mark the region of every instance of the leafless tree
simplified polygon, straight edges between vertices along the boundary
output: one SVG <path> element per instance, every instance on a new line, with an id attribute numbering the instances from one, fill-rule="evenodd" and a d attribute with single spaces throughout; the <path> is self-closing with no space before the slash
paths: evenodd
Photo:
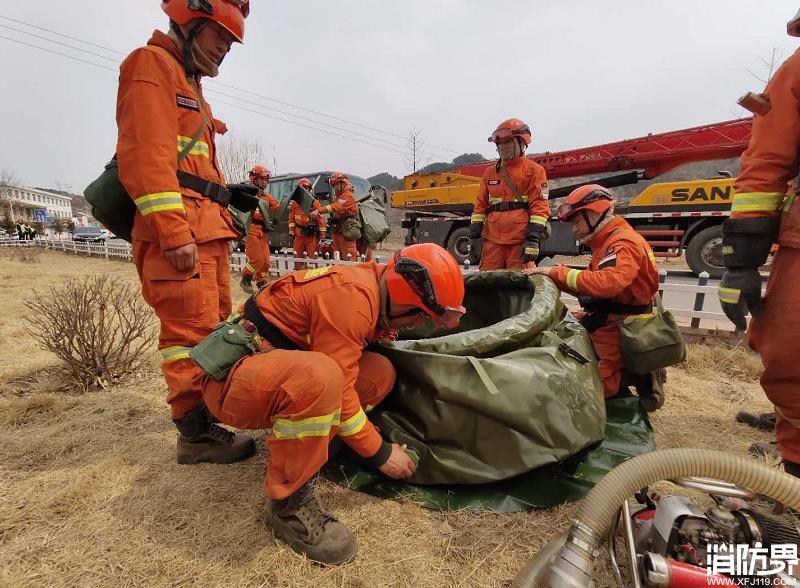
<path id="1" fill-rule="evenodd" d="M 16 188 L 19 184 L 18 178 L 11 172 L 3 168 L 0 172 L 0 212 L 9 217 L 10 219 L 13 215 L 11 214 L 12 200 L 12 189 Z"/>
<path id="2" fill-rule="evenodd" d="M 419 169 L 427 164 L 430 158 L 429 154 L 425 152 L 425 142 L 421 130 L 412 128 L 407 137 L 407 154 L 405 157 L 405 162 L 407 170 L 414 174 Z"/>
<path id="3" fill-rule="evenodd" d="M 264 145 L 256 139 L 252 139 L 242 136 L 230 135 L 218 143 L 218 159 L 227 183 L 233 183 L 242 182 L 248 180 L 248 172 L 256 164 L 266 165 Z"/>

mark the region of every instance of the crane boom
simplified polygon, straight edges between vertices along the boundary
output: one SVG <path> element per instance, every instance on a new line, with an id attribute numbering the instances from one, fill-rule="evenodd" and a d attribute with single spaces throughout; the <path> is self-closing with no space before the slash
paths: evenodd
<path id="1" fill-rule="evenodd" d="M 597 174 L 634 169 L 644 170 L 644 178 L 652 179 L 678 166 L 692 162 L 737 157 L 745 150 L 749 142 L 752 129 L 752 118 L 733 120 L 658 134 L 649 134 L 645 136 L 601 145 L 558 152 L 533 154 L 527 156 L 544 167 L 549 179 Z M 454 171 L 468 176 L 481 177 L 486 168 L 497 162 L 488 161 L 463 166 Z"/>

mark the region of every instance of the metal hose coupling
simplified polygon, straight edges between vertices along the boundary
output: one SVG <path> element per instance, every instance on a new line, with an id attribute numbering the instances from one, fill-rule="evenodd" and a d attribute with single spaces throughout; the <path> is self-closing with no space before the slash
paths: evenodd
<path id="1" fill-rule="evenodd" d="M 571 527 L 564 545 L 549 572 L 547 576 L 547 585 L 554 588 L 585 588 L 593 583 L 592 569 L 599 554 L 599 547 L 602 537 L 589 527 L 576 520 Z"/>

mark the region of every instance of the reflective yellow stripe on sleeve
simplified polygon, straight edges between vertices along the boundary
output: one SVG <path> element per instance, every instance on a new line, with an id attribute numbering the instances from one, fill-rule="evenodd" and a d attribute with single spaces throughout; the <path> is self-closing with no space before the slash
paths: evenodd
<path id="1" fill-rule="evenodd" d="M 751 193 L 739 193 L 735 194 L 731 208 L 731 213 L 756 212 L 776 212 L 781 204 L 784 194 L 777 192 L 768 193 L 760 192 L 755 192 Z"/>
<path id="2" fill-rule="evenodd" d="M 192 147 L 187 155 L 197 155 L 209 158 L 210 151 L 207 143 L 202 141 L 197 141 Z M 180 153 L 192 140 L 193 138 L 179 135 L 177 137 L 177 151 Z"/>
<path id="3" fill-rule="evenodd" d="M 490 197 L 488 203 L 489 201 L 489 205 L 493 205 L 501 203 L 503 200 L 502 198 Z"/>
<path id="4" fill-rule="evenodd" d="M 547 218 L 537 215 L 531 215 L 530 218 L 529 223 L 532 223 L 544 226 L 545 225 L 547 224 L 548 220 Z"/>
<path id="5" fill-rule="evenodd" d="M 339 426 L 338 435 L 341 436 L 351 436 L 356 434 L 362 430 L 366 424 L 367 420 L 365 412 L 360 408 L 358 412 L 348 419 L 342 422 Z"/>
<path id="6" fill-rule="evenodd" d="M 159 212 L 184 209 L 181 194 L 178 192 L 161 192 L 142 196 L 134 199 L 135 204 L 140 213 L 144 216 Z"/>
<path id="7" fill-rule="evenodd" d="M 160 350 L 162 361 L 163 364 L 167 364 L 184 359 L 189 359 L 190 355 L 191 347 L 179 346 L 170 346 Z"/>
<path id="8" fill-rule="evenodd" d="M 340 411 L 338 410 L 327 415 L 295 420 L 282 418 L 278 418 L 273 421 L 272 435 L 277 439 L 298 439 L 308 437 L 327 437 L 330 433 L 332 427 L 337 425 L 340 417 Z"/>
<path id="9" fill-rule="evenodd" d="M 582 271 L 583 270 L 570 269 L 566 277 L 566 284 L 568 288 L 574 291 L 578 291 L 578 278 Z"/>
<path id="10" fill-rule="evenodd" d="M 478 214 L 472 214 L 471 217 L 471 223 L 484 223 L 486 220 L 486 215 Z"/>

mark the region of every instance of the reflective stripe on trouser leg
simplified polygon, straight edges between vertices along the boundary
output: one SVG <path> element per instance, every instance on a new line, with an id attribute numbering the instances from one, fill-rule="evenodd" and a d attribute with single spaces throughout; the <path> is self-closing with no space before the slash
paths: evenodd
<path id="1" fill-rule="evenodd" d="M 216 382 L 208 377 L 204 383 L 203 397 L 211 412 L 224 423 L 243 429 L 273 429 L 267 440 L 269 452 L 264 488 L 267 495 L 274 499 L 282 499 L 292 494 L 317 472 L 327 460 L 328 442 L 337 432 L 343 383 L 342 371 L 331 358 L 320 352 L 277 350 L 248 357 L 239 363 L 224 382 Z"/>
<path id="2" fill-rule="evenodd" d="M 751 322 L 749 336 L 750 346 L 760 354 L 764 367 L 761 383 L 766 395 L 774 405 L 777 416 L 776 437 L 783 459 L 800 464 L 800 363 L 797 358 L 797 334 L 800 330 L 800 255 L 799 249 L 781 247 L 774 256 L 763 309 Z"/>
<path id="3" fill-rule="evenodd" d="M 169 391 L 167 401 L 171 407 L 173 419 L 180 418 L 193 408 L 202 403 L 201 389 L 204 373 L 186 355 L 184 350 L 198 344 L 219 322 L 221 313 L 230 309 L 228 253 L 228 243 L 224 240 L 217 240 L 197 245 L 200 261 L 199 268 L 179 273 L 166 263 L 163 252 L 157 243 L 137 241 L 133 242 L 133 256 L 142 284 L 142 293 L 145 300 L 154 310 L 160 321 L 159 348 L 162 354 L 162 371 Z"/>

